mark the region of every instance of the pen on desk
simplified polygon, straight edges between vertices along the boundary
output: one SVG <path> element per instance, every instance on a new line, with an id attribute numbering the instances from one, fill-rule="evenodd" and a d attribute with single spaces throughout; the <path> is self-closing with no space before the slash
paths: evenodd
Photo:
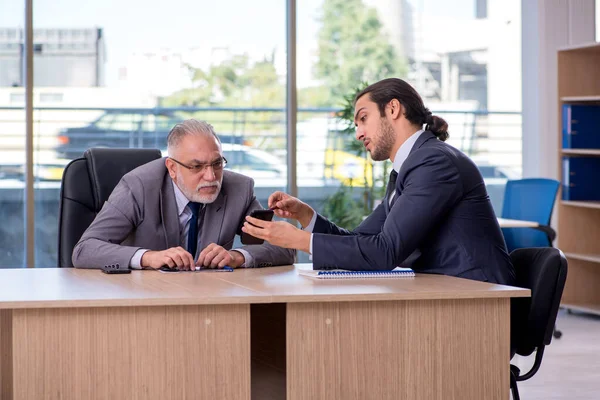
<path id="1" fill-rule="evenodd" d="M 220 269 L 227 271 L 234 271 L 234 268 L 229 266 L 225 266 Z M 195 266 L 195 271 L 199 271 L 203 269 L 201 266 Z"/>

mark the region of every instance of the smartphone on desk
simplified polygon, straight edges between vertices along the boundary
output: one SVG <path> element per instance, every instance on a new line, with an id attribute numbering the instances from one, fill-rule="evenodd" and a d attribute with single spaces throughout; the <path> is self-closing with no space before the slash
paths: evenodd
<path id="1" fill-rule="evenodd" d="M 271 221 L 274 215 L 274 210 L 253 210 L 250 215 L 251 217 L 266 221 Z M 241 243 L 245 245 L 263 244 L 264 240 L 255 237 L 245 232 L 242 232 L 241 237 Z"/>
<path id="2" fill-rule="evenodd" d="M 108 274 L 127 274 L 131 273 L 131 270 L 127 269 L 102 269 L 102 272 Z"/>

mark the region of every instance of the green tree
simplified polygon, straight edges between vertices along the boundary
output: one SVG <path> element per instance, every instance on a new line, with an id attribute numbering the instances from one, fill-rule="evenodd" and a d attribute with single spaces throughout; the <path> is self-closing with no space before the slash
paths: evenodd
<path id="1" fill-rule="evenodd" d="M 329 89 L 330 105 L 338 105 L 349 92 L 358 84 L 363 81 L 374 82 L 389 76 L 403 76 L 406 71 L 406 63 L 399 58 L 384 31 L 375 9 L 367 7 L 362 0 L 324 0 L 320 21 L 322 25 L 318 34 L 318 61 L 314 69 L 315 78 L 322 79 L 324 85 Z"/>
<path id="2" fill-rule="evenodd" d="M 247 54 L 233 56 L 206 69 L 196 68 L 188 66 L 195 87 L 178 91 L 167 97 L 162 99 L 161 106 L 170 107 L 186 106 L 191 107 L 251 108 L 272 107 L 285 107 L 285 81 L 278 76 L 274 63 L 274 53 L 257 61 L 252 61 Z M 284 118 L 284 112 L 246 113 L 233 111 L 203 111 L 185 114 L 186 118 L 193 117 L 210 121 L 218 132 L 224 131 L 252 136 L 253 134 L 263 137 L 276 136 L 280 133 L 277 122 Z M 271 142 L 271 146 L 284 146 L 283 138 L 274 138 Z"/>
<path id="3" fill-rule="evenodd" d="M 354 199 L 352 195 L 352 188 L 350 187 L 341 186 L 335 193 L 325 199 L 323 213 L 327 218 L 343 228 L 351 230 L 355 228 L 360 224 L 365 213 L 361 202 Z"/>
<path id="4" fill-rule="evenodd" d="M 207 71 L 198 68 L 188 67 L 192 76 L 194 88 L 180 90 L 163 99 L 162 106 L 208 106 L 231 107 L 282 107 L 285 103 L 285 87 L 278 76 L 274 64 L 274 54 L 259 61 L 251 62 L 247 54 L 233 56 L 215 65 L 210 66 Z"/>

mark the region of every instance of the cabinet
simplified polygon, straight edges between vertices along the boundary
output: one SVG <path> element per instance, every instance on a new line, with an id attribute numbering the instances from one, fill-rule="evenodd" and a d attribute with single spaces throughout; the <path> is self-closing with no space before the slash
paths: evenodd
<path id="1" fill-rule="evenodd" d="M 558 203 L 558 247 L 565 253 L 569 264 L 566 284 L 561 303 L 564 308 L 588 312 L 600 315 L 600 201 L 579 198 L 575 201 L 566 199 L 566 192 L 562 186 Z M 600 43 L 558 49 L 558 108 L 559 130 L 558 134 L 559 146 L 559 176 L 563 184 L 567 184 L 569 175 L 577 172 L 567 170 L 568 160 L 575 157 L 598 158 L 598 163 L 593 162 L 585 165 L 600 165 L 600 148 L 567 148 L 563 138 L 564 114 L 564 105 L 595 105 L 600 107 Z M 600 188 L 600 168 L 596 171 L 587 171 L 586 181 Z M 600 126 L 597 125 L 595 134 L 600 135 Z M 590 176 L 594 178 L 594 182 L 589 182 Z M 577 125 L 570 127 L 575 130 Z M 582 120 L 574 123 L 581 124 Z"/>

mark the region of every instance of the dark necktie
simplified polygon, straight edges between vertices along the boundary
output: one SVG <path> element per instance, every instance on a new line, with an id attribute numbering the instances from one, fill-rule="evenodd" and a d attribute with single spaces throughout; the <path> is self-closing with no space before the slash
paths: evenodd
<path id="1" fill-rule="evenodd" d="M 394 170 L 392 170 L 390 174 L 388 185 L 386 191 L 385 200 L 389 205 L 390 198 L 394 192 L 395 190 L 398 173 Z"/>
<path id="2" fill-rule="evenodd" d="M 197 249 L 198 231 L 198 217 L 201 206 L 201 203 L 189 202 L 188 205 L 192 213 L 189 226 L 188 235 L 187 251 L 194 257 Z"/>

